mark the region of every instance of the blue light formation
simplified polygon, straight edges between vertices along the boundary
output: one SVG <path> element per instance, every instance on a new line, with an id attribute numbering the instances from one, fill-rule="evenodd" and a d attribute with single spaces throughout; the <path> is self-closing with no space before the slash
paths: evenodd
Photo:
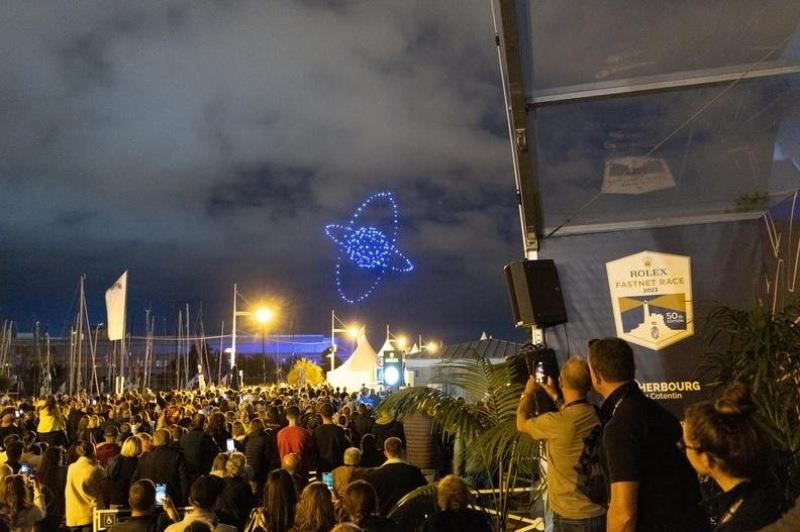
<path id="1" fill-rule="evenodd" d="M 397 239 L 399 220 L 399 211 L 393 195 L 389 190 L 372 194 L 356 210 L 346 224 L 331 224 L 325 226 L 325 234 L 338 245 L 338 253 L 335 271 L 337 291 L 343 300 L 351 304 L 361 302 L 371 295 L 388 272 L 408 273 L 414 269 L 412 262 L 400 252 L 397 246 Z M 367 209 L 377 208 L 381 203 L 389 207 L 390 219 L 389 226 L 383 228 L 376 224 L 365 223 Z M 359 271 L 367 278 L 358 283 L 353 279 L 355 271 Z"/>

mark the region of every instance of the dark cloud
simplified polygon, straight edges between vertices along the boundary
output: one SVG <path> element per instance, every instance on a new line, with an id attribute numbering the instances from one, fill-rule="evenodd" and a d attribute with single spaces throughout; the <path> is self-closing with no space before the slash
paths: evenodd
<path id="1" fill-rule="evenodd" d="M 0 280 L 0 314 L 59 321 L 80 273 L 88 273 L 94 312 L 101 315 L 103 288 L 125 268 L 131 269 L 131 301 L 141 309 L 150 303 L 165 314 L 179 301 L 203 302 L 208 322 L 225 318 L 233 281 L 252 291 L 277 293 L 295 310 L 299 328 L 324 332 L 330 307 L 364 317 L 376 332 L 389 322 L 453 341 L 475 336 L 484 328 L 509 331 L 501 266 L 518 255 L 518 222 L 489 7 L 484 0 L 466 2 L 225 2 L 205 3 L 139 2 L 5 3 L 0 10 L 0 63 L 5 79 L 0 86 Z M 337 249 L 323 234 L 324 224 L 344 220 L 367 195 L 382 189 L 394 190 L 403 216 L 399 244 L 418 266 L 414 274 L 389 275 L 369 303 L 352 308 L 338 301 L 332 276 Z"/>

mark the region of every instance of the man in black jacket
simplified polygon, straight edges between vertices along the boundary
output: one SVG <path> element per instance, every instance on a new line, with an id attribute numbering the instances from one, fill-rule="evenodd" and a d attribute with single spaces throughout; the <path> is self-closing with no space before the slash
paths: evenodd
<path id="1" fill-rule="evenodd" d="M 180 445 L 183 451 L 189 476 L 191 482 L 201 475 L 209 474 L 215 457 L 219 450 L 213 438 L 204 430 L 206 422 L 204 414 L 196 413 L 192 419 L 191 430 L 182 436 L 180 441 Z"/>
<path id="2" fill-rule="evenodd" d="M 330 403 L 323 403 L 319 409 L 319 413 L 322 418 L 322 424 L 316 427 L 313 432 L 314 445 L 317 455 L 317 472 L 330 472 L 335 468 L 343 464 L 343 460 L 344 452 L 349 445 L 343 429 L 339 426 L 334 424 L 332 419 L 333 413 L 333 409 Z"/>
<path id="3" fill-rule="evenodd" d="M 188 472 L 185 458 L 181 449 L 172 446 L 172 438 L 169 431 L 165 429 L 159 429 L 154 434 L 152 443 L 153 447 L 151 451 L 141 456 L 138 468 L 133 477 L 133 481 L 145 478 L 150 479 L 155 484 L 165 484 L 167 494 L 178 507 L 184 506 L 187 502 L 187 496 L 190 486 Z"/>
<path id="4" fill-rule="evenodd" d="M 258 494 L 260 495 L 273 461 L 273 455 L 277 456 L 277 447 L 271 434 L 267 434 L 261 419 L 257 418 L 251 421 L 245 441 L 245 449 L 244 453 L 246 457 L 248 465 L 252 471 L 252 479 L 258 489 Z"/>
<path id="5" fill-rule="evenodd" d="M 400 457 L 402 450 L 402 441 L 396 437 L 389 437 L 384 443 L 384 452 L 387 458 L 386 462 L 380 467 L 367 473 L 366 479 L 375 489 L 378 495 L 381 516 L 386 516 L 400 499 L 415 489 L 427 483 L 420 469 L 403 461 Z"/>
<path id="6" fill-rule="evenodd" d="M 359 403 L 357 409 L 358 415 L 353 422 L 353 444 L 358 446 L 364 434 L 371 433 L 375 420 L 368 408 L 364 403 Z"/>

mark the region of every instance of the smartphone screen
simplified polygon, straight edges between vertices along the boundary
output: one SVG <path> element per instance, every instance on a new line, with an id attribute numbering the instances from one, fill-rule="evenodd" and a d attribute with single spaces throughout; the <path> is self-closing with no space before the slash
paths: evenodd
<path id="1" fill-rule="evenodd" d="M 19 474 L 23 475 L 27 475 L 30 474 L 31 470 L 30 465 L 26 463 L 22 463 L 19 470 Z"/>
<path id="2" fill-rule="evenodd" d="M 156 493 L 155 491 L 156 504 L 163 507 L 164 500 L 166 497 L 166 484 L 156 484 Z"/>
<path id="3" fill-rule="evenodd" d="M 235 447 L 234 440 L 230 438 L 226 440 L 226 448 L 228 452 L 232 452 L 235 451 Z"/>
<path id="4" fill-rule="evenodd" d="M 333 489 L 333 479 L 332 472 L 323 472 L 322 475 L 322 481 L 329 489 Z"/>
<path id="5" fill-rule="evenodd" d="M 535 368 L 535 380 L 539 383 L 546 383 L 546 375 L 544 369 L 544 362 L 537 362 Z"/>

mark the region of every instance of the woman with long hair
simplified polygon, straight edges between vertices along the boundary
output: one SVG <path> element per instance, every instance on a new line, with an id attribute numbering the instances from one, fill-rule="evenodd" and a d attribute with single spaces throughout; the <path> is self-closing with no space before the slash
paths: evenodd
<path id="1" fill-rule="evenodd" d="M 36 404 L 36 410 L 38 417 L 38 423 L 36 429 L 39 440 L 46 443 L 50 446 L 59 445 L 66 447 L 67 443 L 66 430 L 66 422 L 57 404 L 55 397 L 51 395 Z"/>
<path id="2" fill-rule="evenodd" d="M 113 457 L 109 460 L 106 469 L 106 476 L 108 480 L 109 498 L 110 504 L 128 507 L 128 494 L 132 479 L 139 463 L 139 457 L 142 453 L 142 440 L 137 436 L 130 436 L 123 443 L 120 454 Z"/>
<path id="3" fill-rule="evenodd" d="M 756 406 L 751 398 L 749 389 L 743 384 L 737 383 L 728 387 L 717 401 L 704 401 L 687 407 L 682 439 L 678 444 L 697 473 L 712 478 L 722 491 L 708 501 L 717 524 L 714 532 L 731 532 L 743 530 L 757 530 L 777 520 L 780 515 L 780 495 L 768 475 L 769 470 L 766 458 L 770 449 L 766 433 L 756 418 Z"/>
<path id="4" fill-rule="evenodd" d="M 298 501 L 295 516 L 295 524 L 294 531 L 299 532 L 329 532 L 336 523 L 335 513 L 330 490 L 322 482 L 313 482 L 304 488 Z"/>
<path id="5" fill-rule="evenodd" d="M 370 433 L 362 435 L 361 442 L 361 449 L 362 453 L 361 458 L 361 463 L 362 467 L 371 468 L 380 466 L 384 460 L 382 453 L 378 450 L 375 436 Z"/>
<path id="6" fill-rule="evenodd" d="M 276 469 L 269 473 L 264 491 L 263 506 L 254 509 L 251 513 L 249 521 L 245 529 L 249 532 L 287 532 L 292 529 L 295 519 L 295 509 L 297 502 L 297 495 L 291 475 L 283 469 Z"/>
<path id="7" fill-rule="evenodd" d="M 266 478 L 269 471 L 270 453 L 270 443 L 264 431 L 264 426 L 262 420 L 255 418 L 249 423 L 247 435 L 244 441 L 244 452 L 247 458 L 247 462 L 252 471 L 252 481 L 256 488 L 257 496 L 261 495 Z"/>
<path id="8" fill-rule="evenodd" d="M 41 485 L 47 509 L 45 519 L 40 524 L 40 530 L 57 530 L 63 518 L 65 509 L 65 492 L 67 468 L 64 462 L 65 452 L 61 447 L 51 447 L 46 449 L 36 475 Z"/>
<path id="9" fill-rule="evenodd" d="M 11 522 L 13 532 L 33 532 L 36 523 L 44 519 L 46 511 L 44 497 L 41 491 L 38 479 L 21 475 L 10 475 L 3 480 L 3 500 L 0 504 L 0 512 Z"/>

